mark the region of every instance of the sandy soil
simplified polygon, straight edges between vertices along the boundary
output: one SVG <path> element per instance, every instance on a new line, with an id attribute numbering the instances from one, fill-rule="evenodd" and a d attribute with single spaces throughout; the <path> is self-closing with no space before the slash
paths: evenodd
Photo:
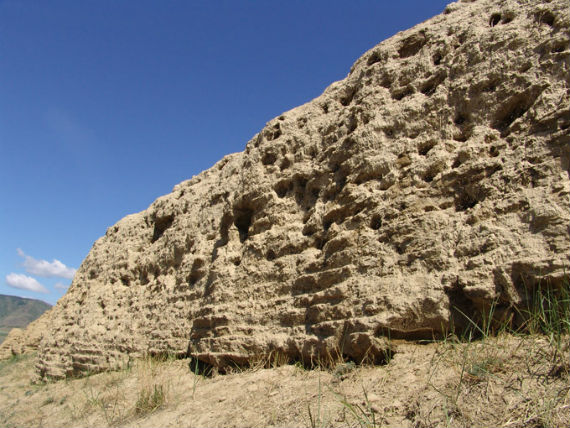
<path id="1" fill-rule="evenodd" d="M 0 426 L 127 426 L 144 427 L 167 426 L 233 427 L 250 426 L 362 426 L 570 426 L 569 367 L 568 338 L 556 347 L 543 336 L 504 336 L 470 343 L 441 342 L 424 344 L 393 342 L 394 356 L 387 364 L 380 366 L 359 366 L 341 362 L 331 369 L 306 370 L 301 365 L 281 365 L 264 362 L 269 368 L 255 367 L 229 374 L 207 377 L 193 373 L 190 360 L 141 360 L 126 370 L 49 383 L 34 383 L 34 355 L 24 356 L 0 363 Z"/>

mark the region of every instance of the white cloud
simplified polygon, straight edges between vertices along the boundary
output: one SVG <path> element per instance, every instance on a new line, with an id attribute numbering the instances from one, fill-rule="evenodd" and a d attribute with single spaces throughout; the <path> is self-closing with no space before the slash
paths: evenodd
<path id="1" fill-rule="evenodd" d="M 59 289 L 65 290 L 66 289 L 70 286 L 68 285 L 66 285 L 60 282 L 57 282 L 54 286 L 54 288 Z"/>
<path id="2" fill-rule="evenodd" d="M 6 276 L 6 282 L 8 286 L 15 288 L 36 292 L 43 293 L 50 293 L 47 289 L 35 279 L 31 277 L 21 274 L 11 273 Z"/>
<path id="3" fill-rule="evenodd" d="M 72 279 L 76 273 L 76 269 L 67 266 L 58 260 L 54 259 L 51 263 L 45 260 L 38 260 L 25 254 L 21 249 L 16 249 L 19 255 L 24 258 L 23 266 L 26 270 L 29 273 L 43 277 L 58 277 Z"/>

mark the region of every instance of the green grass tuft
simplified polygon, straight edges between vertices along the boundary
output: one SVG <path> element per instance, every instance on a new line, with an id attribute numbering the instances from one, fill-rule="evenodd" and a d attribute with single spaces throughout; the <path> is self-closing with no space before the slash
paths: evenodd
<path id="1" fill-rule="evenodd" d="M 161 407 L 165 403 L 166 397 L 166 393 L 164 387 L 161 385 L 156 385 L 156 384 L 149 387 L 142 388 L 139 393 L 138 399 L 135 406 L 135 413 L 140 416 L 141 415 L 146 415 L 155 411 Z"/>
<path id="2" fill-rule="evenodd" d="M 560 288 L 551 287 L 548 283 L 544 284 L 540 283 L 532 290 L 528 299 L 528 303 L 527 307 L 519 311 L 521 316 L 525 320 L 522 326 L 523 330 L 531 334 L 544 334 L 559 344 L 562 337 L 570 333 L 570 282 L 568 277 L 566 277 Z"/>

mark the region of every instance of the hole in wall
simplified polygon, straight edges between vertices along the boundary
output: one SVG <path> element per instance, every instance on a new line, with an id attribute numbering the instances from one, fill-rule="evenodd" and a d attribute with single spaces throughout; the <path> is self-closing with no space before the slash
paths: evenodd
<path id="1" fill-rule="evenodd" d="M 454 120 L 454 124 L 459 126 L 465 123 L 467 119 L 467 117 L 461 113 L 459 113 L 455 116 Z"/>
<path id="2" fill-rule="evenodd" d="M 141 271 L 139 274 L 139 280 L 141 284 L 141 285 L 145 285 L 149 283 L 148 273 L 145 271 Z"/>
<path id="3" fill-rule="evenodd" d="M 280 170 L 282 171 L 290 167 L 291 166 L 291 162 L 288 158 L 284 158 L 281 163 L 280 166 Z"/>
<path id="4" fill-rule="evenodd" d="M 551 27 L 554 25 L 555 19 L 556 18 L 554 14 L 549 10 L 541 10 L 535 13 L 535 20 L 540 24 L 545 24 Z"/>
<path id="5" fill-rule="evenodd" d="M 457 41 L 458 39 L 459 45 L 463 45 L 469 36 L 469 32 L 468 31 L 464 31 L 457 36 Z"/>
<path id="6" fill-rule="evenodd" d="M 479 313 L 476 309 L 473 303 L 465 294 L 463 287 L 461 287 L 458 282 L 450 287 L 446 287 L 444 290 L 449 300 L 449 306 L 451 314 L 450 319 L 451 325 L 459 332 L 471 326 L 469 321 L 477 323 L 481 318 L 476 315 Z"/>
<path id="7" fill-rule="evenodd" d="M 501 24 L 507 24 L 513 21 L 514 17 L 514 14 L 512 13 L 508 13 L 503 16 Z"/>
<path id="8" fill-rule="evenodd" d="M 560 40 L 556 42 L 555 42 L 551 50 L 551 53 L 560 53 L 566 51 L 568 48 L 569 47 L 567 41 Z"/>
<path id="9" fill-rule="evenodd" d="M 243 209 L 234 209 L 234 224 L 237 228 L 239 232 L 240 240 L 242 243 L 248 238 L 249 230 L 251 223 L 253 214 L 252 210 L 247 208 Z"/>
<path id="10" fill-rule="evenodd" d="M 373 215 L 370 221 L 370 228 L 374 230 L 378 230 L 381 228 L 382 224 L 382 219 L 380 215 L 376 214 L 377 215 Z"/>
<path id="11" fill-rule="evenodd" d="M 192 265 L 191 271 L 188 277 L 188 281 L 190 285 L 195 285 L 199 280 L 205 276 L 205 262 L 202 258 L 199 258 L 195 259 Z"/>
<path id="12" fill-rule="evenodd" d="M 418 146 L 418 153 L 423 156 L 426 156 L 429 152 L 436 144 L 436 142 L 434 141 L 428 141 L 423 143 Z"/>
<path id="13" fill-rule="evenodd" d="M 317 148 L 315 145 L 311 145 L 306 149 L 306 153 L 310 158 L 315 159 L 319 153 Z"/>
<path id="14" fill-rule="evenodd" d="M 406 97 L 413 94 L 414 91 L 412 87 L 408 86 L 407 87 L 393 91 L 391 95 L 393 99 L 397 100 L 397 101 L 401 100 Z"/>
<path id="15" fill-rule="evenodd" d="M 462 132 L 458 132 L 453 135 L 453 139 L 458 142 L 465 142 L 468 140 L 468 136 L 466 133 Z"/>
<path id="16" fill-rule="evenodd" d="M 436 175 L 437 175 L 437 170 L 436 170 L 433 168 L 428 168 L 424 173 L 422 177 L 423 181 L 424 181 L 427 183 L 431 183 Z"/>
<path id="17" fill-rule="evenodd" d="M 443 74 L 439 74 L 435 76 L 434 76 L 423 83 L 420 89 L 421 93 L 422 93 L 427 96 L 429 96 L 433 94 L 436 90 L 439 85 L 445 80 L 445 75 Z"/>
<path id="18" fill-rule="evenodd" d="M 305 224 L 302 231 L 303 236 L 310 236 L 314 235 L 317 231 L 317 228 L 314 223 L 312 224 Z"/>
<path id="19" fill-rule="evenodd" d="M 298 205 L 302 205 L 302 204 L 305 199 L 306 190 L 306 186 L 308 181 L 306 177 L 298 176 L 294 178 L 295 200 Z"/>
<path id="20" fill-rule="evenodd" d="M 357 87 L 348 87 L 346 91 L 346 94 L 339 99 L 340 103 L 344 106 L 349 106 L 352 101 L 357 91 Z"/>
<path id="21" fill-rule="evenodd" d="M 388 75 L 385 75 L 380 82 L 380 85 L 385 88 L 388 89 L 390 88 L 393 82 L 392 77 Z"/>
<path id="22" fill-rule="evenodd" d="M 266 259 L 269 261 L 273 261 L 276 257 L 276 253 L 271 249 L 267 251 L 266 255 Z"/>
<path id="23" fill-rule="evenodd" d="M 203 276 L 203 272 L 199 271 L 193 271 L 188 277 L 188 283 L 191 285 L 195 285 Z"/>
<path id="24" fill-rule="evenodd" d="M 207 362 L 202 361 L 197 358 L 192 356 L 190 352 L 190 345 L 186 355 L 190 357 L 188 365 L 190 372 L 196 374 L 194 375 L 201 376 L 207 378 L 211 378 L 217 373 L 219 373 L 218 369 L 214 367 L 214 366 Z"/>
<path id="25" fill-rule="evenodd" d="M 174 215 L 168 215 L 161 217 L 157 217 L 154 222 L 154 226 L 153 235 L 151 243 L 153 243 L 162 237 L 164 233 L 172 224 L 174 220 Z"/>
<path id="26" fill-rule="evenodd" d="M 399 168 L 403 168 L 410 165 L 412 162 L 408 154 L 406 153 L 400 153 L 397 158 L 396 163 Z"/>
<path id="27" fill-rule="evenodd" d="M 508 101 L 505 105 L 500 108 L 492 125 L 493 128 L 501 132 L 501 137 L 506 137 L 509 133 L 509 128 L 511 124 L 526 113 L 530 107 L 530 102 L 527 96 L 521 96 Z"/>
<path id="28" fill-rule="evenodd" d="M 395 247 L 396 252 L 400 255 L 403 255 L 406 251 L 406 247 L 407 249 L 408 242 L 401 242 L 403 243 L 396 244 Z"/>
<path id="29" fill-rule="evenodd" d="M 341 192 L 344 188 L 347 182 L 347 178 L 346 175 L 342 174 L 335 180 L 335 181 L 337 192 L 337 194 Z"/>
<path id="30" fill-rule="evenodd" d="M 314 240 L 313 244 L 314 248 L 319 249 L 317 250 L 322 250 L 327 240 L 320 237 L 316 237 Z"/>
<path id="31" fill-rule="evenodd" d="M 413 128 L 408 130 L 407 135 L 410 139 L 414 139 L 418 137 L 422 131 L 422 129 L 420 128 Z"/>
<path id="32" fill-rule="evenodd" d="M 276 139 L 280 137 L 282 134 L 281 128 L 279 123 L 276 123 L 273 127 L 269 128 L 266 129 L 264 133 L 267 140 L 267 141 L 271 141 Z"/>
<path id="33" fill-rule="evenodd" d="M 485 92 L 490 93 L 495 91 L 497 87 L 497 82 L 493 81 L 489 83 L 484 87 L 482 88 L 482 92 Z"/>
<path id="34" fill-rule="evenodd" d="M 264 165 L 270 165 L 274 164 L 277 159 L 277 157 L 274 153 L 270 152 L 266 152 L 268 153 L 265 153 L 262 159 L 263 166 Z"/>
<path id="35" fill-rule="evenodd" d="M 374 51 L 369 57 L 367 61 L 367 65 L 370 66 L 378 62 L 382 61 L 382 59 L 380 54 L 378 51 Z"/>
<path id="36" fill-rule="evenodd" d="M 473 193 L 468 192 L 463 189 L 457 195 L 455 199 L 455 210 L 459 212 L 472 208 L 479 202 L 479 199 L 472 194 Z"/>
<path id="37" fill-rule="evenodd" d="M 438 52 L 434 54 L 432 58 L 434 65 L 440 65 L 443 58 L 443 55 L 439 52 Z"/>
<path id="38" fill-rule="evenodd" d="M 282 198 L 286 196 L 293 188 L 293 186 L 291 182 L 287 180 L 282 181 L 276 184 L 274 189 L 278 197 Z"/>
<path id="39" fill-rule="evenodd" d="M 490 28 L 491 27 L 493 27 L 500 23 L 501 18 L 501 14 L 499 13 L 493 13 L 490 18 L 489 21 Z"/>
<path id="40" fill-rule="evenodd" d="M 420 51 L 425 44 L 427 40 L 425 33 L 421 32 L 411 36 L 407 38 L 403 41 L 401 46 L 398 51 L 400 58 L 406 58 L 414 55 Z"/>
<path id="41" fill-rule="evenodd" d="M 297 176 L 295 179 L 295 184 L 301 192 L 304 192 L 308 181 L 309 180 L 305 177 L 301 176 Z"/>

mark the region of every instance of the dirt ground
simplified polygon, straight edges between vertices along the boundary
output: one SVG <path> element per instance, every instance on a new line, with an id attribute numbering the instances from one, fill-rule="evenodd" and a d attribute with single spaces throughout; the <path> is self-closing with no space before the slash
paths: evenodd
<path id="1" fill-rule="evenodd" d="M 0 363 L 0 426 L 52 427 L 67 426 L 102 426 L 166 427 L 170 426 L 233 427 L 296 426 L 300 427 L 343 426 L 377 427 L 403 426 L 424 427 L 447 426 L 570 426 L 570 414 L 568 337 L 557 345 L 543 336 L 522 336 L 505 335 L 467 343 L 448 341 L 424 344 L 393 342 L 393 358 L 383 366 L 360 366 L 341 362 L 331 369 L 306 370 L 300 365 L 280 365 L 266 362 L 271 368 L 255 367 L 229 374 L 206 377 L 195 373 L 189 360 L 142 360 L 125 370 L 48 383 L 34 383 L 34 355 L 21 356 Z"/>

